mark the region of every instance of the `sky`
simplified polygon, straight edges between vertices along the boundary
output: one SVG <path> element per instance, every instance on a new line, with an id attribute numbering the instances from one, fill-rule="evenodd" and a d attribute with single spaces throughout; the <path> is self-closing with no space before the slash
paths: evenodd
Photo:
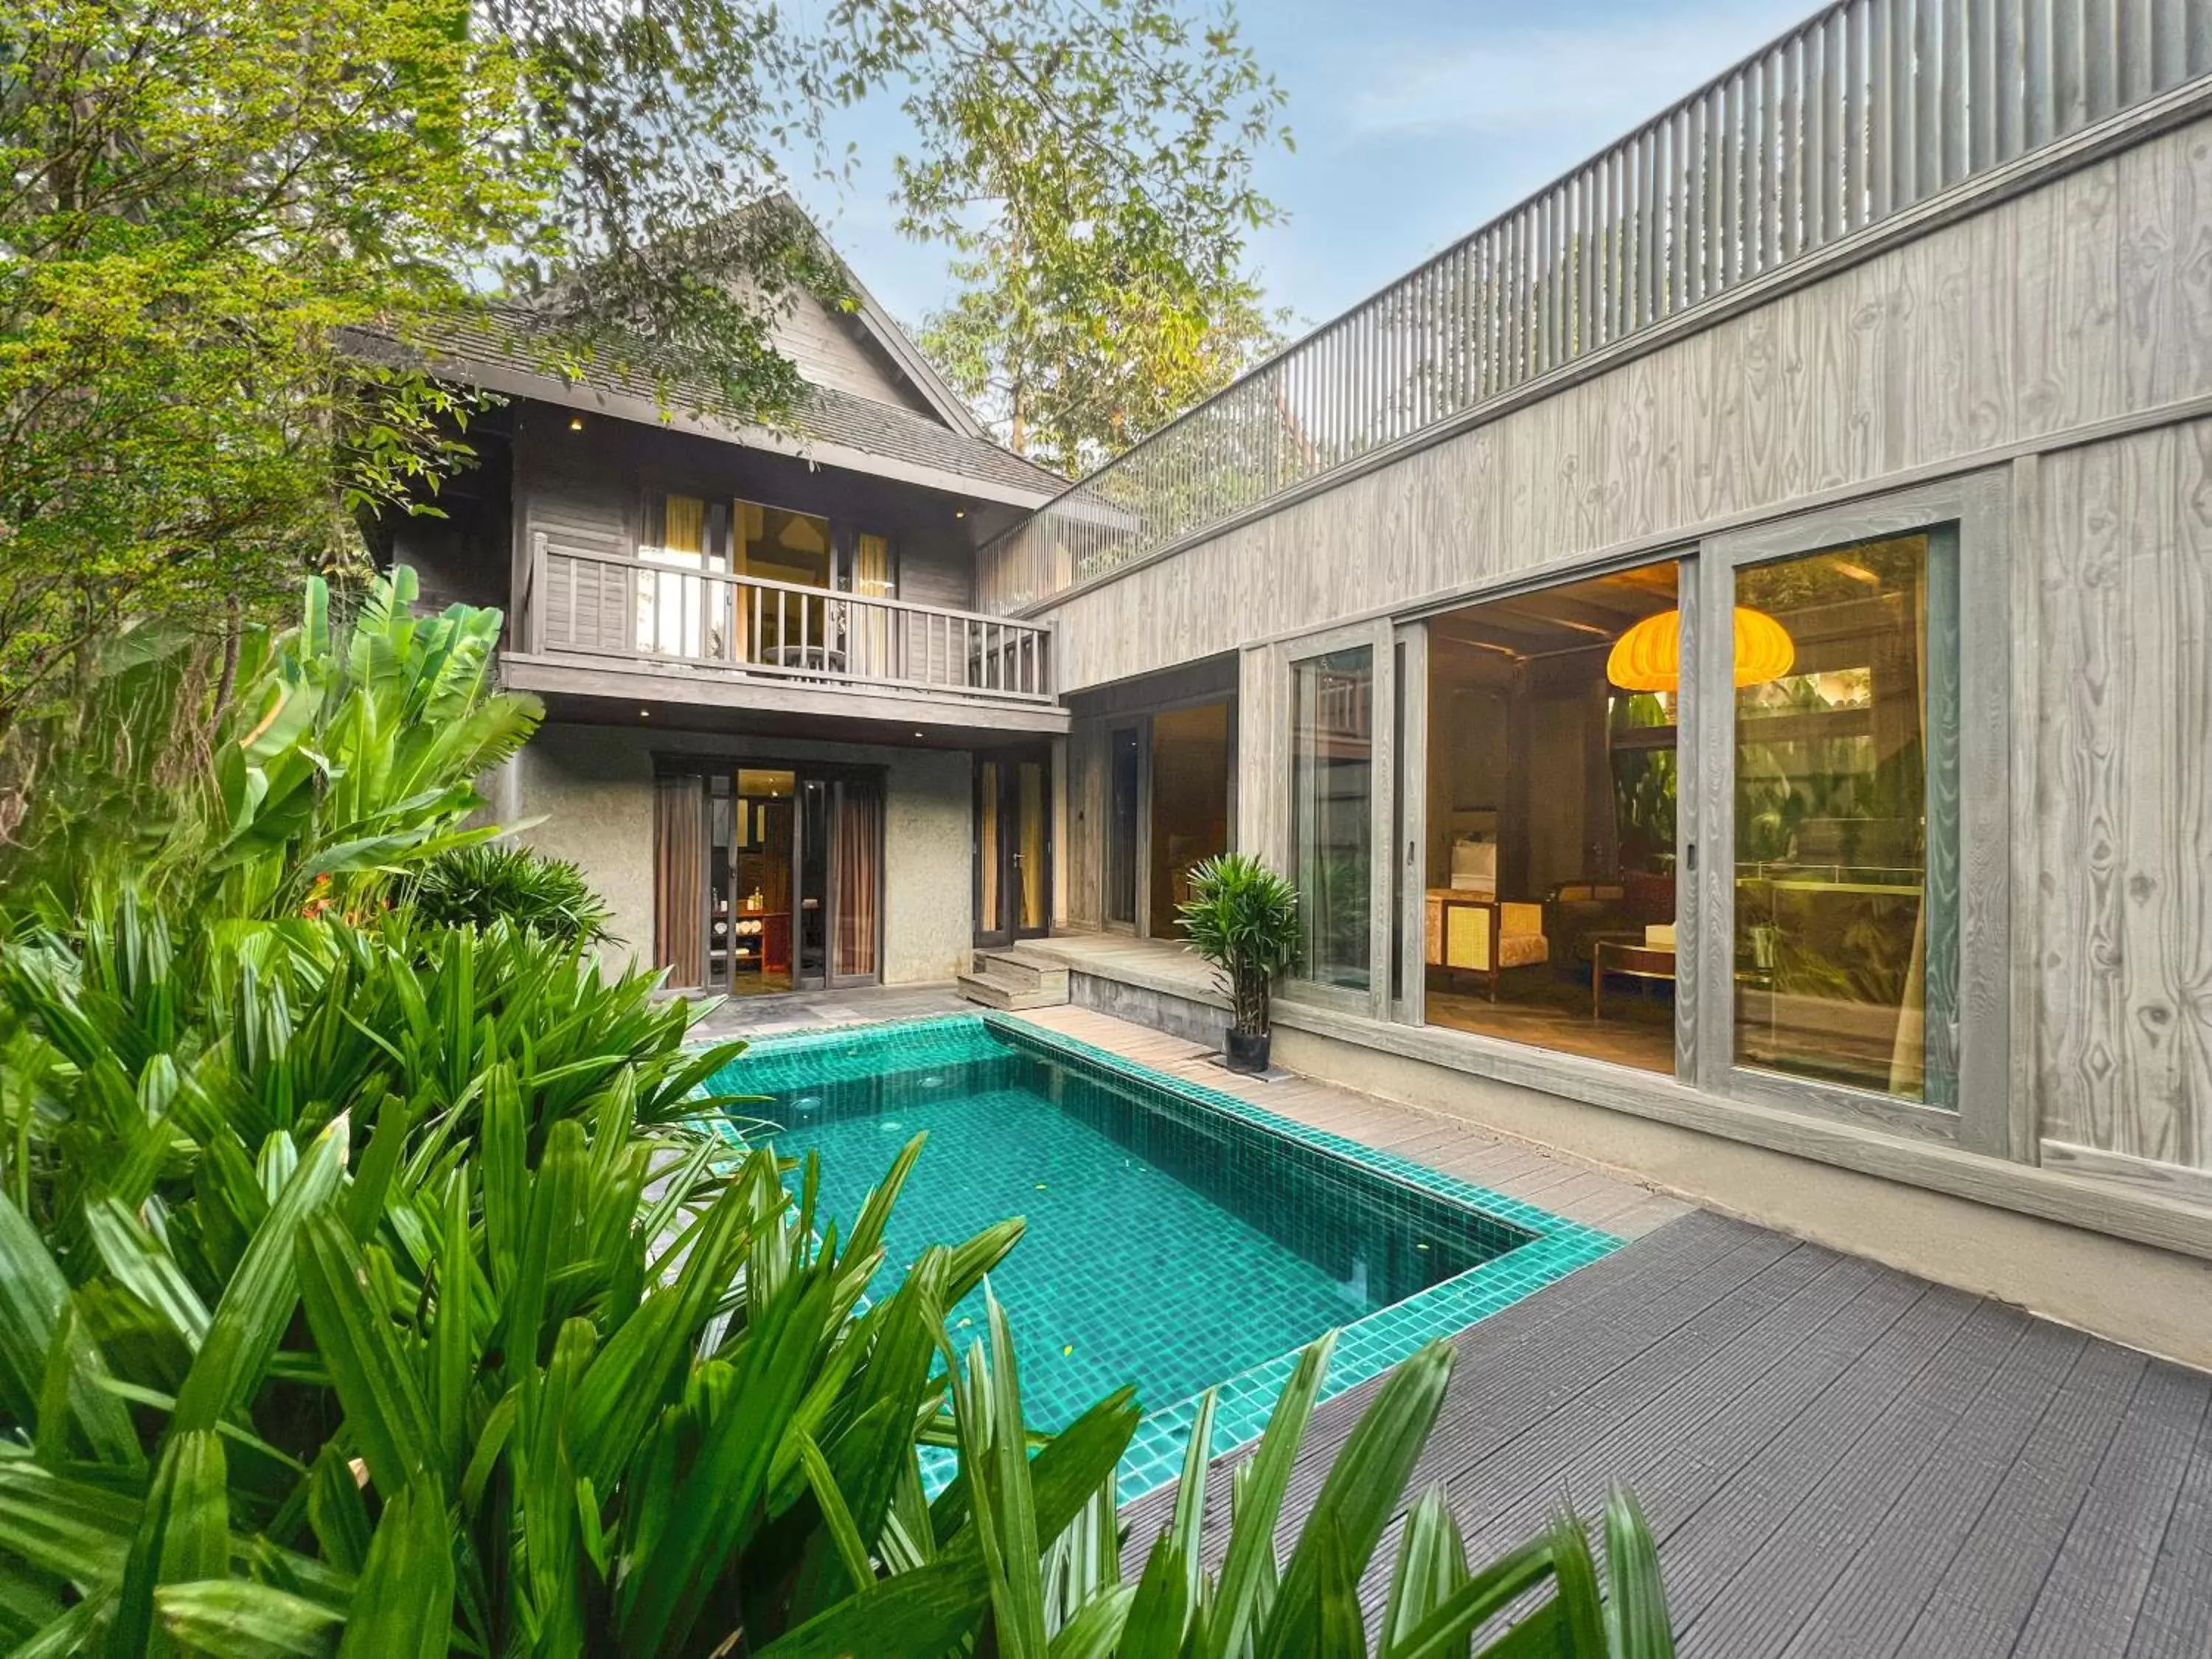
<path id="1" fill-rule="evenodd" d="M 1252 254 L 1271 304 L 1291 309 L 1297 333 L 1329 319 L 1483 223 L 1819 9 L 1817 0 L 1246 0 L 1237 9 L 1245 37 L 1285 88 L 1296 151 L 1268 155 L 1257 172 L 1262 188 L 1289 216 L 1254 239 Z M 888 163 L 906 131 L 896 110 L 882 104 L 845 117 L 839 136 L 854 142 L 864 165 L 844 191 L 803 185 L 800 191 L 869 289 L 902 321 L 914 325 L 951 295 L 943 250 L 901 238 L 887 204 Z"/>

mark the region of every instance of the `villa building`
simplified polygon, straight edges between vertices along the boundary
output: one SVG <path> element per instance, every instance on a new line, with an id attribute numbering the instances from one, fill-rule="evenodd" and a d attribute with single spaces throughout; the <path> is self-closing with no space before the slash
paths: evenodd
<path id="1" fill-rule="evenodd" d="M 507 608 L 507 683 L 543 696 L 549 719 L 494 803 L 607 894 L 626 943 L 683 986 L 728 993 L 976 978 L 985 997 L 1065 969 L 1076 998 L 1210 1041 L 1222 1006 L 1176 939 L 1175 907 L 1194 862 L 1236 847 L 1292 874 L 1305 904 L 1305 966 L 1280 994 L 1275 1054 L 1285 1066 L 1578 1152 L 1727 1210 L 2208 1366 L 2212 1333 L 2212 0 L 1844 0 L 1073 486 L 998 448 L 879 308 L 801 308 L 782 341 L 815 390 L 795 436 L 659 414 L 641 388 L 556 379 L 457 337 L 453 371 L 510 397 L 468 509 L 394 530 L 427 592 Z"/>

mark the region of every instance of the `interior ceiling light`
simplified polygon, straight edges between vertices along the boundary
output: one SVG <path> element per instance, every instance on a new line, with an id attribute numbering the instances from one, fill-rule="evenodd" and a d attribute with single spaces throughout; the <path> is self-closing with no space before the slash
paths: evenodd
<path id="1" fill-rule="evenodd" d="M 1615 641 L 1606 666 L 1608 681 L 1620 689 L 1636 691 L 1675 691 L 1680 690 L 1680 612 L 1671 609 L 1638 622 Z M 1781 623 L 1765 612 L 1738 605 L 1734 611 L 1734 682 L 1739 687 L 1768 683 L 1788 673 L 1795 663 L 1795 643 Z"/>

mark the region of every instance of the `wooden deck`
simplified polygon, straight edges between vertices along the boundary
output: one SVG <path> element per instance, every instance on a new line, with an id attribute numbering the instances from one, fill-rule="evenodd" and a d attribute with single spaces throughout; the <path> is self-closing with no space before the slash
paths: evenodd
<path id="1" fill-rule="evenodd" d="M 1929 1656 L 1944 1659 L 2009 1655 L 2203 1659 L 2212 1647 L 2212 1378 L 1869 1262 L 1696 1211 L 1461 1334 L 1459 1364 L 1413 1489 L 1441 1480 L 1477 1555 L 1491 1556 L 1528 1534 L 1563 1498 L 1594 1513 L 1615 1479 L 1637 1490 L 1656 1530 L 1684 1656 Z M 1377 1383 L 1369 1382 L 1317 1409 L 1285 1510 L 1301 1515 Z M 1133 1552 L 1148 1546 L 1172 1504 L 1171 1488 L 1149 1494 L 1124 1511 Z M 1218 1556 L 1227 1517 L 1209 1509 L 1206 1546 Z M 1381 1573 L 1363 1585 L 1371 1621 L 1381 1614 Z"/>

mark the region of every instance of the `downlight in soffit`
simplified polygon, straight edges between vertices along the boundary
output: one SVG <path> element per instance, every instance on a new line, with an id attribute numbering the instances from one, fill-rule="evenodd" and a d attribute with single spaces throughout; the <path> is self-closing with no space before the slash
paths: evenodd
<path id="1" fill-rule="evenodd" d="M 1680 612 L 1671 610 L 1639 620 L 1613 644 L 1607 665 L 1607 680 L 1620 689 L 1636 691 L 1675 691 L 1680 686 Z M 1734 611 L 1734 680 L 1738 687 L 1769 683 L 1789 672 L 1795 662 L 1795 644 L 1784 627 L 1770 614 L 1739 605 Z"/>

